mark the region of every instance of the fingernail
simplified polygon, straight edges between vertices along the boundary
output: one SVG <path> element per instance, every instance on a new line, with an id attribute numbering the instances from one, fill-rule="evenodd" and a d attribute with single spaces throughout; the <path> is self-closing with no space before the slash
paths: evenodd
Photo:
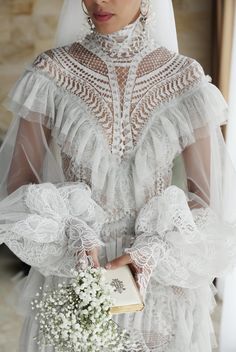
<path id="1" fill-rule="evenodd" d="M 109 263 L 108 262 L 105 266 L 106 269 L 110 269 L 111 268 L 111 264 Z"/>

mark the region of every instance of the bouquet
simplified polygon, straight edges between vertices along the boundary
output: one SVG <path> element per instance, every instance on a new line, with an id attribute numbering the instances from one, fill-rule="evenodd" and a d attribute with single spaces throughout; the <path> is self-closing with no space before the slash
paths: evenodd
<path id="1" fill-rule="evenodd" d="M 51 291 L 43 292 L 41 300 L 35 299 L 31 302 L 33 310 L 37 310 L 35 318 L 39 323 L 39 335 L 34 338 L 39 346 L 45 345 L 54 346 L 56 352 L 86 352 L 111 351 L 118 352 L 118 351 L 131 350 L 123 347 L 135 348 L 129 339 L 129 332 L 120 328 L 111 318 L 110 308 L 115 303 L 111 297 L 111 293 L 114 288 L 105 280 L 104 273 L 106 269 L 101 267 L 97 268 L 89 266 L 85 269 L 75 270 L 71 269 L 72 278 L 69 284 L 65 285 L 65 282 L 58 284 L 58 289 Z M 36 296 L 40 295 L 38 291 Z"/>

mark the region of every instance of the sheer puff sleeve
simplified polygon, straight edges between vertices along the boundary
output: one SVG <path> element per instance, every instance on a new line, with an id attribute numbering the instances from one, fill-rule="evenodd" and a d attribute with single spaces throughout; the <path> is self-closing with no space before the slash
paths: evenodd
<path id="1" fill-rule="evenodd" d="M 164 285 L 172 285 L 187 288 L 197 288 L 211 283 L 215 277 L 222 276 L 236 265 L 236 172 L 230 159 L 223 137 L 220 126 L 227 123 L 227 104 L 218 88 L 210 82 L 209 77 L 204 75 L 200 83 L 159 113 L 159 126 L 166 135 L 170 145 L 174 145 L 177 151 L 175 156 L 178 160 L 178 167 L 173 172 L 172 184 L 165 189 L 161 195 L 152 197 L 139 211 L 135 224 L 135 240 L 131 248 L 126 248 L 125 252 L 130 254 L 133 263 L 137 269 L 137 280 L 144 296 L 150 278 Z"/>
<path id="2" fill-rule="evenodd" d="M 105 214 L 98 204 L 91 197 L 91 191 L 88 185 L 82 182 L 68 183 L 64 177 L 60 156 L 60 150 L 53 134 L 57 113 L 64 96 L 54 81 L 38 68 L 36 64 L 43 53 L 25 70 L 10 92 L 5 102 L 5 107 L 13 113 L 13 119 L 0 150 L 0 244 L 4 243 L 23 261 L 39 270 L 45 276 L 53 274 L 64 276 L 70 276 L 70 269 L 75 267 L 79 259 L 87 259 L 86 251 L 103 244 L 99 236 L 102 223 L 105 219 Z M 65 100 L 62 104 L 66 110 Z"/>

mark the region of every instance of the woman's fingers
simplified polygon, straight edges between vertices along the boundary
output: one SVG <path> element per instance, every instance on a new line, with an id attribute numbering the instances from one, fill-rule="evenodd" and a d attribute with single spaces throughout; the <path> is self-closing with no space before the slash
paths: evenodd
<path id="1" fill-rule="evenodd" d="M 98 252 L 99 248 L 97 247 L 93 248 L 92 250 L 88 251 L 86 251 L 86 255 L 89 256 L 91 256 L 95 269 L 97 267 L 100 267 L 99 259 L 98 258 Z"/>
<path id="2" fill-rule="evenodd" d="M 116 258 L 113 260 L 107 263 L 105 266 L 106 269 L 114 269 L 122 266 L 126 264 L 130 264 L 131 263 L 131 259 L 129 254 L 125 254 L 121 256 Z"/>

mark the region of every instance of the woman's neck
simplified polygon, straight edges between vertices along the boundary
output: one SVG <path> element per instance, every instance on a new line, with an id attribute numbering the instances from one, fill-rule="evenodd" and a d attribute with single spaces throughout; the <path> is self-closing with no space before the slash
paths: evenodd
<path id="1" fill-rule="evenodd" d="M 145 39 L 147 38 L 147 34 L 145 30 L 143 25 L 140 20 L 140 15 L 135 21 L 125 26 L 119 30 L 108 34 L 104 34 L 99 32 L 95 29 L 92 33 L 86 36 L 86 39 L 90 41 L 94 41 L 108 56 L 113 57 L 129 57 L 140 51 L 141 47 L 145 44 Z"/>

